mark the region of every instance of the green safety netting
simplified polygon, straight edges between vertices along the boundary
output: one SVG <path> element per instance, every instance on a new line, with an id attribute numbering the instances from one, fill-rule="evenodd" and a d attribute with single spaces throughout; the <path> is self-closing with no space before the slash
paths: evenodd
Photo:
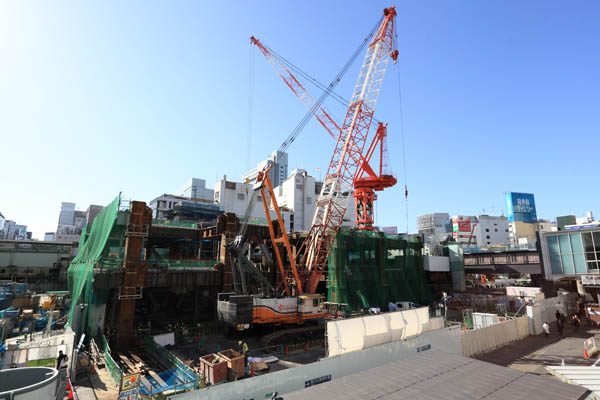
<path id="1" fill-rule="evenodd" d="M 105 247 L 118 216 L 120 201 L 120 194 L 96 216 L 91 227 L 86 226 L 81 236 L 79 251 L 77 255 L 71 263 L 67 273 L 68 283 L 72 301 L 69 317 L 69 324 L 73 326 L 73 318 L 75 314 L 75 310 L 82 304 L 90 305 L 94 303 L 93 282 L 93 272 L 94 266 L 102 256 Z M 81 315 L 86 313 L 78 312 L 78 318 L 83 318 Z M 75 329 L 81 328 L 78 325 Z"/>
<path id="2" fill-rule="evenodd" d="M 351 231 L 343 230 L 338 233 L 328 260 L 328 275 L 329 279 L 328 298 L 329 302 L 346 304 L 345 311 L 356 311 L 373 307 L 387 309 L 389 302 L 406 301 L 422 304 L 427 304 L 433 301 L 433 290 L 428 282 L 423 269 L 422 243 L 416 238 L 407 239 L 396 235 L 387 235 L 377 232 Z"/>

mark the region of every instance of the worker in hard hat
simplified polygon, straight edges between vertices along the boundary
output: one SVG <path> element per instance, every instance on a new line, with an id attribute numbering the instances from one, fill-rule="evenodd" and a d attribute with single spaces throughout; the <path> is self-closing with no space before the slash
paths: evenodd
<path id="1" fill-rule="evenodd" d="M 240 349 L 240 353 L 244 356 L 244 363 L 246 367 L 247 365 L 247 360 L 248 344 L 241 340 L 238 343 Z"/>

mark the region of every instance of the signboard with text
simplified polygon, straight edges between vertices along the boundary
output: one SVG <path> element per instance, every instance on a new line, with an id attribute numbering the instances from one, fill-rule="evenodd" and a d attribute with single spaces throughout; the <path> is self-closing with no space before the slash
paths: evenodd
<path id="1" fill-rule="evenodd" d="M 537 216 L 535 204 L 534 195 L 529 193 L 507 192 L 505 195 L 507 218 L 509 222 L 517 221 L 518 222 L 533 223 L 537 222 Z"/>

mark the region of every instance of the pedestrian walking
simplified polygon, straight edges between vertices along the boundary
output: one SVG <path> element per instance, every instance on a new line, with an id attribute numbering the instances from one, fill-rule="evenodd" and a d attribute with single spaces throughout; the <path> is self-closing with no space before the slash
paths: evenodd
<path id="1" fill-rule="evenodd" d="M 564 327 L 562 319 L 559 314 L 559 316 L 557 318 L 557 330 L 560 336 L 562 337 L 563 335 L 563 329 Z"/>
<path id="2" fill-rule="evenodd" d="M 542 327 L 544 331 L 545 336 L 548 337 L 550 332 L 550 327 L 548 323 L 546 322 L 544 322 L 542 326 Z"/>
<path id="3" fill-rule="evenodd" d="M 576 333 L 577 331 L 578 333 L 579 326 L 580 328 L 581 321 L 579 318 L 577 314 L 574 314 L 572 318 L 572 322 Z"/>
<path id="4" fill-rule="evenodd" d="M 62 350 L 61 351 L 60 349 L 59 354 L 56 360 L 56 368 L 59 369 L 63 369 L 67 368 L 68 364 L 67 365 L 68 357 L 68 356 L 64 354 Z"/>

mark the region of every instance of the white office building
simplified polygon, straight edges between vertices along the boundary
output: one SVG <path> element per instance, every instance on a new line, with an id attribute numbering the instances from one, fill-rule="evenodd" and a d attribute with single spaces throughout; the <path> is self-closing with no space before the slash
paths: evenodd
<path id="1" fill-rule="evenodd" d="M 481 247 L 484 247 L 498 245 L 502 245 L 506 246 L 510 244 L 508 222 L 506 217 L 502 216 L 497 216 L 481 215 L 476 219 L 478 220 L 477 224 L 474 228 L 474 234 L 476 238 L 476 244 Z M 474 240 L 472 244 L 475 244 Z"/>
<path id="2" fill-rule="evenodd" d="M 180 196 L 189 199 L 199 199 L 213 201 L 214 195 L 214 190 L 206 188 L 206 180 L 197 178 L 191 178 L 182 186 L 178 192 L 178 196 Z"/>
<path id="3" fill-rule="evenodd" d="M 304 169 L 295 169 L 290 176 L 279 187 L 274 187 L 274 192 L 288 232 L 295 231 L 307 231 L 311 228 L 317 200 L 322 186 L 321 182 L 316 182 L 313 176 L 309 176 Z M 245 216 L 252 193 L 252 184 L 228 181 L 225 177 L 216 183 L 214 188 L 215 202 L 223 206 L 225 212 L 232 212 L 241 217 Z M 251 220 L 266 221 L 262 199 L 259 194 L 256 202 L 250 211 Z M 354 198 L 350 196 L 347 210 L 343 220 L 343 227 L 355 227 L 355 221 Z M 270 215 L 275 218 L 274 209 Z"/>
<path id="4" fill-rule="evenodd" d="M 257 167 L 247 172 L 242 175 L 242 182 L 253 183 L 261 170 L 270 162 L 274 163 L 270 171 L 271 182 L 273 187 L 279 186 L 288 176 L 288 155 L 286 152 L 274 151 L 270 157 L 257 164 Z"/>
<path id="5" fill-rule="evenodd" d="M 423 235 L 425 243 L 438 244 L 452 236 L 452 224 L 448 213 L 430 213 L 426 214 L 420 215 L 417 218 L 417 225 L 418 233 Z"/>

